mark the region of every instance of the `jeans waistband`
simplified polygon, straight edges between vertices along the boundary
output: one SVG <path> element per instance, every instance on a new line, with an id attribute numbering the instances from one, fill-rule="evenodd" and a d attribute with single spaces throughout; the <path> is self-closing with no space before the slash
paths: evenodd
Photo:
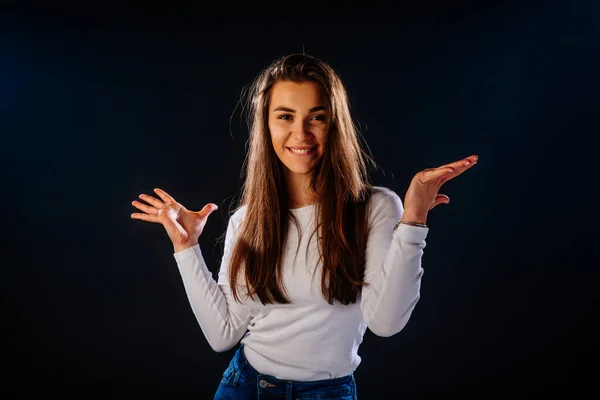
<path id="1" fill-rule="evenodd" d="M 291 383 L 295 386 L 314 385 L 324 383 L 330 384 L 345 383 L 352 381 L 355 375 L 351 374 L 341 377 L 322 380 L 308 381 L 281 380 L 273 376 L 265 374 L 262 374 L 255 369 L 248 361 L 244 352 L 244 346 L 241 344 L 236 353 L 238 361 L 237 366 L 241 374 L 242 374 L 252 381 L 257 381 L 259 378 L 267 384 L 282 384 Z"/>

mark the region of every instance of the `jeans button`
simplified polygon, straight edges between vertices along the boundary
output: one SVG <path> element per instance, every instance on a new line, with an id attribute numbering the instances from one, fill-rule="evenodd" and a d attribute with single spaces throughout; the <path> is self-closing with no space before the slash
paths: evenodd
<path id="1" fill-rule="evenodd" d="M 270 383 L 265 380 L 261 380 L 260 379 L 259 384 L 261 388 L 271 387 L 275 387 L 278 385 L 272 384 Z"/>

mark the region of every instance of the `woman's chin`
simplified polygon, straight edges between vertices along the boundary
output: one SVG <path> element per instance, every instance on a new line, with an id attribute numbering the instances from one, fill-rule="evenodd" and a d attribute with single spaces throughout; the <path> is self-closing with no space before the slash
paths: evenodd
<path id="1" fill-rule="evenodd" d="M 309 175 L 313 170 L 314 169 L 312 165 L 310 166 L 303 166 L 293 165 L 288 164 L 286 166 L 289 173 L 299 175 Z"/>

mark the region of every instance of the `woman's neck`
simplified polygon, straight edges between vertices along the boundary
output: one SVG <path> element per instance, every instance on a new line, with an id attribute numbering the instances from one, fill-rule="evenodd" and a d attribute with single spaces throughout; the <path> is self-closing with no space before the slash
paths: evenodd
<path id="1" fill-rule="evenodd" d="M 286 179 L 289 199 L 288 204 L 289 208 L 299 208 L 314 204 L 317 200 L 316 198 L 310 189 L 310 177 L 301 174 L 289 173 Z"/>

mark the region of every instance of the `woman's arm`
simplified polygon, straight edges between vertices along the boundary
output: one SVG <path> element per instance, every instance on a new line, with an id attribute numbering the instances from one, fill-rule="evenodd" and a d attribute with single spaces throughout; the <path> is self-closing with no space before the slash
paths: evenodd
<path id="1" fill-rule="evenodd" d="M 236 345 L 245 333 L 250 319 L 250 315 L 245 305 L 235 302 L 231 293 L 228 276 L 228 264 L 232 249 L 233 238 L 235 233 L 232 215 L 230 219 L 226 233 L 224 251 L 217 283 L 208 269 L 203 258 L 199 244 L 174 254 L 192 310 L 206 338 L 213 350 L 220 352 L 227 351 Z"/>
<path id="2" fill-rule="evenodd" d="M 420 295 L 420 285 L 423 272 L 421 260 L 426 243 L 425 239 L 429 229 L 402 224 L 394 232 L 394 227 L 401 218 L 404 211 L 402 201 L 395 192 L 385 188 L 383 193 L 375 193 L 369 218 L 370 230 L 366 251 L 365 282 L 370 285 L 362 288 L 361 311 L 370 330 L 378 336 L 389 337 L 401 331 L 407 323 Z"/>

